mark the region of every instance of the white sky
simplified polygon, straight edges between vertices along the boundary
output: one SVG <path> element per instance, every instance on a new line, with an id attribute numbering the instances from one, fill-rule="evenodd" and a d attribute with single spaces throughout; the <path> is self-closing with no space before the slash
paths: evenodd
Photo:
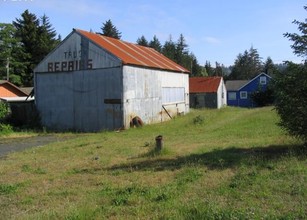
<path id="1" fill-rule="evenodd" d="M 293 20 L 305 21 L 307 14 L 303 7 L 307 3 L 306 0 L 153 0 L 34 0 L 0 0 L 0 23 L 10 23 L 20 17 L 26 9 L 40 18 L 45 13 L 49 18 L 51 23 L 63 40 L 74 28 L 98 32 L 106 20 L 110 19 L 116 27 L 122 34 L 122 40 L 134 43 L 143 34 L 149 42 L 155 34 L 162 44 L 171 36 L 175 42 L 182 33 L 189 47 L 189 51 L 195 54 L 200 64 L 204 65 L 206 60 L 210 61 L 213 67 L 216 61 L 226 66 L 233 65 L 238 55 L 252 46 L 257 49 L 264 62 L 269 55 L 275 63 L 281 63 L 286 60 L 300 62 L 301 58 L 295 56 L 289 46 L 293 43 L 282 35 L 287 32 L 298 33 L 297 25 L 291 24 Z"/>

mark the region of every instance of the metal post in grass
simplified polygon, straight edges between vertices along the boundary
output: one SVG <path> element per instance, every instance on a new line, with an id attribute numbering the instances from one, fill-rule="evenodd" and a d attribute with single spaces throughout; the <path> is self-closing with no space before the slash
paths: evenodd
<path id="1" fill-rule="evenodd" d="M 161 151 L 161 150 L 163 146 L 163 136 L 162 135 L 158 135 L 155 139 L 156 143 L 156 149 L 157 151 Z"/>

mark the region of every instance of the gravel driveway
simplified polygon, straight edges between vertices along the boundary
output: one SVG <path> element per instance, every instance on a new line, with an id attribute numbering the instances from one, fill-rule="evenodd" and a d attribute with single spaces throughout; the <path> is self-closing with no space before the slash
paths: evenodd
<path id="1" fill-rule="evenodd" d="M 41 136 L 28 137 L 12 138 L 0 140 L 0 158 L 4 157 L 8 154 L 12 152 L 21 151 L 27 148 L 42 146 L 54 142 L 63 141 L 69 138 L 67 137 L 60 137 L 53 135 L 39 135 Z"/>

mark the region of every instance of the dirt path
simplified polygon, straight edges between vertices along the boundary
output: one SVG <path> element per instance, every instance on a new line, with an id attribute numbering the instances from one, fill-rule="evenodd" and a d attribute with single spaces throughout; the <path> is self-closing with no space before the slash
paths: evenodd
<path id="1" fill-rule="evenodd" d="M 58 142 L 63 141 L 68 139 L 68 137 L 60 137 L 53 135 L 39 135 L 41 136 L 28 137 L 12 138 L 1 140 L 0 141 L 0 158 L 4 157 L 8 154 L 12 152 L 21 151 L 28 148 L 42 146 L 46 145 L 53 142 Z"/>

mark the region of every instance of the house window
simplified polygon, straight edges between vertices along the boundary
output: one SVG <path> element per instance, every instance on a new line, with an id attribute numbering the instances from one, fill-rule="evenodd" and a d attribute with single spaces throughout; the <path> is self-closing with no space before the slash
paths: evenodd
<path id="1" fill-rule="evenodd" d="M 228 95 L 228 99 L 231 100 L 236 100 L 236 92 L 229 92 Z"/>
<path id="2" fill-rule="evenodd" d="M 265 85 L 266 83 L 266 77 L 265 76 L 261 76 L 260 79 L 260 83 L 261 85 Z"/>
<path id="3" fill-rule="evenodd" d="M 241 91 L 240 94 L 240 99 L 247 99 L 247 92 L 245 91 Z"/>

